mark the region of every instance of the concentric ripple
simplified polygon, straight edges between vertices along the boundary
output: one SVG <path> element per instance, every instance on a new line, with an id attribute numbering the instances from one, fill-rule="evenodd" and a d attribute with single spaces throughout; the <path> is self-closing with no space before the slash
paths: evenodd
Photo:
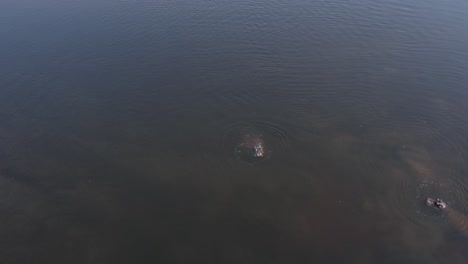
<path id="1" fill-rule="evenodd" d="M 447 207 L 451 210 L 461 210 L 460 213 L 466 213 L 467 193 L 461 192 L 459 187 L 450 182 L 421 181 L 419 182 L 407 182 L 400 185 L 398 190 L 394 190 L 390 192 L 390 196 L 395 195 L 395 197 L 389 197 L 392 208 L 412 222 L 420 226 L 424 226 L 436 223 L 450 223 L 450 220 L 445 211 L 438 210 L 432 207 L 426 205 L 426 198 L 439 198 L 447 203 Z"/>

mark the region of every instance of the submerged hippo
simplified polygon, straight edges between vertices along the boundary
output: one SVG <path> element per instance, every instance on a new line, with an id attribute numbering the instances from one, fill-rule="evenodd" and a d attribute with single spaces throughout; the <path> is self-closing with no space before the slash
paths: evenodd
<path id="1" fill-rule="evenodd" d="M 265 148 L 265 143 L 263 139 L 261 134 L 257 133 L 244 133 L 240 138 L 240 143 L 236 146 L 235 151 L 236 156 L 242 160 L 251 163 L 265 159 L 267 155 Z"/>
<path id="2" fill-rule="evenodd" d="M 446 208 L 447 206 L 447 205 L 442 199 L 438 198 L 434 199 L 432 198 L 427 198 L 426 200 L 426 204 L 429 206 L 442 210 Z"/>

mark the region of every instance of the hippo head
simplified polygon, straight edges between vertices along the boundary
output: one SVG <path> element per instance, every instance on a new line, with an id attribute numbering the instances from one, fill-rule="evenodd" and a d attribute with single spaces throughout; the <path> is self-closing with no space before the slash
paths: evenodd
<path id="1" fill-rule="evenodd" d="M 441 210 L 445 209 L 447 206 L 447 205 L 442 199 L 438 198 L 434 199 L 432 198 L 428 198 L 427 197 L 426 202 L 427 205 L 438 209 Z"/>
<path id="2" fill-rule="evenodd" d="M 254 146 L 254 156 L 258 158 L 260 158 L 264 157 L 264 150 L 262 145 L 260 144 Z"/>

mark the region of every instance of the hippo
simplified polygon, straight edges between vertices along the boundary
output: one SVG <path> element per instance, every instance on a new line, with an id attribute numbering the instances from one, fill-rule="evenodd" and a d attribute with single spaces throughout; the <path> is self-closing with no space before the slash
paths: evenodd
<path id="1" fill-rule="evenodd" d="M 247 162 L 252 163 L 262 160 L 267 159 L 267 153 L 265 149 L 265 143 L 260 133 L 255 133 L 249 132 L 251 133 L 246 133 L 241 136 L 238 144 L 235 149 L 235 153 L 238 158 Z"/>
<path id="2" fill-rule="evenodd" d="M 463 212 L 458 211 L 455 209 L 447 206 L 446 202 L 439 198 L 435 199 L 431 198 L 427 198 L 426 200 L 426 204 L 431 207 L 435 208 L 438 210 L 444 210 L 444 214 L 446 214 L 451 223 L 457 227 L 459 231 L 468 237 L 468 226 L 465 224 L 468 223 L 468 217 L 463 214 Z"/>
<path id="3" fill-rule="evenodd" d="M 432 198 L 428 198 L 427 197 L 426 202 L 427 205 L 438 209 L 441 210 L 445 209 L 447 206 L 447 205 L 442 199 L 438 198 L 434 199 Z"/>

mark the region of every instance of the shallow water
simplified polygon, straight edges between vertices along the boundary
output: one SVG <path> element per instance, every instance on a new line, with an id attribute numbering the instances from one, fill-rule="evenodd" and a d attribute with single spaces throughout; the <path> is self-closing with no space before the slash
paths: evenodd
<path id="1" fill-rule="evenodd" d="M 468 2 L 460 0 L 320 1 L 291 0 L 151 1 L 109 1 L 7 0 L 0 3 L 0 214 L 0 263 L 438 263 L 468 263 L 468 37 L 466 33 Z M 260 162 L 245 162 L 236 155 L 235 147 L 241 144 L 246 132 L 261 135 L 268 155 Z M 426 196 L 445 199 L 450 210 L 438 213 L 425 205 Z"/>

